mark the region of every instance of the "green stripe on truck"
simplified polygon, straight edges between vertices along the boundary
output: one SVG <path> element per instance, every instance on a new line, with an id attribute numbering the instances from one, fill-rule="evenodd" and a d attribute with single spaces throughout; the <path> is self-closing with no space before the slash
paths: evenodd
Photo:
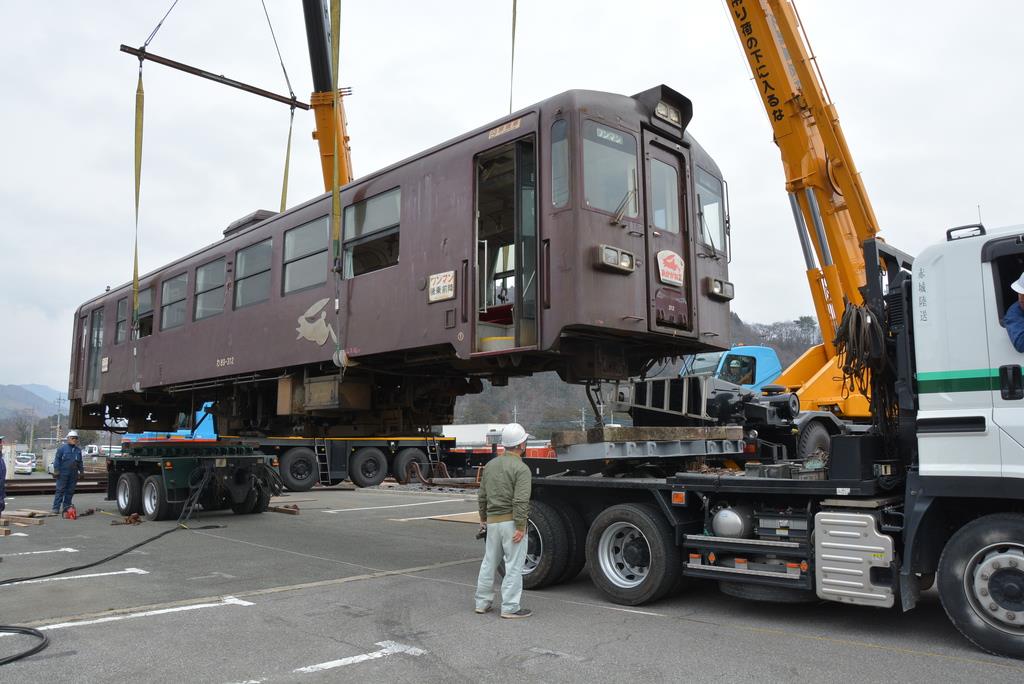
<path id="1" fill-rule="evenodd" d="M 998 369 L 993 368 L 917 373 L 918 393 L 941 393 L 975 391 L 993 391 L 999 389 Z"/>

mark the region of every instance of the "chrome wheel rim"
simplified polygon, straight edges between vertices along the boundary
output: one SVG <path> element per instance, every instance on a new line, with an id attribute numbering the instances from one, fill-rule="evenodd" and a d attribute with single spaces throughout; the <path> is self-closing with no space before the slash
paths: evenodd
<path id="1" fill-rule="evenodd" d="M 537 568 L 543 555 L 543 541 L 539 532 L 532 520 L 528 520 L 527 533 L 527 549 L 522 572 L 523 576 L 529 574 Z"/>
<path id="2" fill-rule="evenodd" d="M 158 501 L 158 494 L 155 484 L 151 481 L 146 483 L 143 488 L 143 510 L 146 515 L 153 515 L 157 509 Z"/>
<path id="3" fill-rule="evenodd" d="M 966 566 L 964 577 L 964 588 L 970 604 L 975 613 L 991 626 L 1015 636 L 1024 636 L 1024 545 L 1016 543 L 1002 543 L 987 546 L 974 554 Z"/>
<path id="4" fill-rule="evenodd" d="M 122 512 L 128 510 L 129 489 L 127 480 L 122 478 L 118 481 L 117 488 L 117 503 Z"/>
<path id="5" fill-rule="evenodd" d="M 603 531 L 598 546 L 598 560 L 603 575 L 617 587 L 628 589 L 634 588 L 642 584 L 647 579 L 650 563 L 650 544 L 639 528 L 630 523 L 621 521 L 612 524 Z"/>

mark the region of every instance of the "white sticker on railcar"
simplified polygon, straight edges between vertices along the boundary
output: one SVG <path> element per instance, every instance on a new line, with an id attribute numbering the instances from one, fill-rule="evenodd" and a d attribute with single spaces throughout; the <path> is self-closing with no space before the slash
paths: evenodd
<path id="1" fill-rule="evenodd" d="M 317 301 L 302 313 L 297 320 L 298 324 L 296 340 L 304 339 L 323 347 L 329 337 L 337 344 L 337 335 L 327 320 L 326 305 L 330 302 L 330 298 L 325 298 Z M 337 312 L 337 299 L 335 308 Z"/>
<path id="2" fill-rule="evenodd" d="M 454 270 L 441 273 L 433 274 L 429 275 L 428 298 L 428 302 L 431 303 L 454 299 L 456 295 L 456 275 Z"/>
<path id="3" fill-rule="evenodd" d="M 659 272 L 659 278 L 663 283 L 682 287 L 684 283 L 684 264 L 682 258 L 676 252 L 669 250 L 662 250 L 657 253 L 657 257 Z"/>

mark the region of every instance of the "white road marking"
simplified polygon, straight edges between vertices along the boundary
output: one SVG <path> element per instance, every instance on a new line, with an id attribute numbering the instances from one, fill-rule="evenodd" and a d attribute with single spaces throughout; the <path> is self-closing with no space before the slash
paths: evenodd
<path id="1" fill-rule="evenodd" d="M 187 580 L 192 580 L 213 579 L 217 578 L 230 579 L 234 579 L 235 576 L 217 571 L 215 571 L 208 575 L 192 577 L 187 578 Z"/>
<path id="2" fill-rule="evenodd" d="M 119 575 L 132 574 L 142 575 L 149 574 L 149 572 L 138 568 L 127 568 L 126 570 L 102 573 L 95 573 L 80 575 L 60 576 L 22 581 L 9 584 L 2 586 L 11 586 L 59 581 Z"/>
<path id="3" fill-rule="evenodd" d="M 389 521 L 401 522 L 422 520 L 429 519 L 440 519 L 465 515 L 472 513 L 476 513 L 479 511 L 467 511 L 467 512 L 451 514 L 435 515 L 414 517 L 397 519 L 389 519 Z"/>
<path id="4" fill-rule="evenodd" d="M 232 596 L 228 596 L 217 602 L 194 604 L 154 610 L 110 616 L 89 620 L 72 621 L 39 626 L 34 627 L 41 631 L 47 631 L 75 627 L 87 626 L 143 617 L 147 617 L 171 613 L 231 605 L 244 606 L 253 606 L 252 602 L 245 601 Z M 0 637 L 9 635 L 7 633 L 1 633 Z"/>
<path id="5" fill-rule="evenodd" d="M 653 612 L 622 608 L 613 606 L 582 602 L 572 601 L 564 599 L 555 599 L 561 602 L 577 605 L 586 606 L 590 607 L 642 615 L 658 617 L 663 617 L 665 614 Z"/>
<path id="6" fill-rule="evenodd" d="M 29 536 L 27 533 L 21 532 L 15 532 L 8 535 L 11 536 L 25 537 Z"/>
<path id="7" fill-rule="evenodd" d="M 313 673 L 359 663 L 392 655 L 402 653 L 413 656 L 425 655 L 425 650 L 391 641 L 376 642 L 380 650 L 300 668 L 293 670 L 294 673 Z"/>
<path id="8" fill-rule="evenodd" d="M 338 509 L 330 509 L 322 511 L 324 513 L 340 513 L 354 511 L 376 510 L 427 505 L 446 503 L 462 503 L 463 499 L 447 499 L 445 500 L 440 500 L 402 504 L 381 506 Z"/>
<path id="9" fill-rule="evenodd" d="M 74 553 L 79 551 L 74 548 L 66 547 L 64 548 L 48 550 L 30 551 L 6 554 L 2 554 L 2 557 L 8 557 L 28 555 L 53 553 L 58 552 L 65 552 Z"/>

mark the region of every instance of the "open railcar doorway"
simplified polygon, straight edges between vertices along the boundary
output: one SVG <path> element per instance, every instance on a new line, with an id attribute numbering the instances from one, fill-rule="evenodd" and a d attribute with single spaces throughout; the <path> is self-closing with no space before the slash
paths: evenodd
<path id="1" fill-rule="evenodd" d="M 474 353 L 489 353 L 536 348 L 538 337 L 537 304 L 537 249 L 536 166 L 533 136 L 501 146 L 479 155 L 476 161 L 476 215 L 477 275 Z"/>

